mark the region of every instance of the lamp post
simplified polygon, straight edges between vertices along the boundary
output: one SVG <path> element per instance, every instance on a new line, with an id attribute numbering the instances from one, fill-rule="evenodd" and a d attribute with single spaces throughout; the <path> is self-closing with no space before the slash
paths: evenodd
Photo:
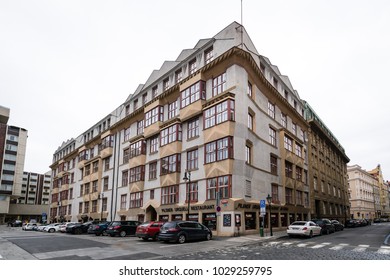
<path id="1" fill-rule="evenodd" d="M 99 200 L 101 200 L 101 214 L 100 217 L 101 215 L 100 219 L 101 217 L 100 221 L 102 221 L 103 207 L 103 203 L 104 193 L 100 193 L 102 194 L 99 194 Z"/>
<path id="2" fill-rule="evenodd" d="M 268 193 L 268 196 L 266 197 L 269 207 L 269 214 L 270 230 L 270 236 L 273 236 L 272 228 L 271 213 L 271 206 L 272 198 Z"/>
<path id="3" fill-rule="evenodd" d="M 186 170 L 184 174 L 183 180 L 187 183 L 188 180 L 188 205 L 187 218 L 189 221 L 190 209 L 190 201 L 191 197 L 190 193 L 191 183 L 191 172 Z"/>

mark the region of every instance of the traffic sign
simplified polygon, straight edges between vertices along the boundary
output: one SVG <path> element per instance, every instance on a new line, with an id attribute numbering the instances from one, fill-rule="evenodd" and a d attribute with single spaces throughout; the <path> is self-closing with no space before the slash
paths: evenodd
<path id="1" fill-rule="evenodd" d="M 266 204 L 265 200 L 260 200 L 260 215 L 263 215 L 263 217 L 266 213 Z"/>

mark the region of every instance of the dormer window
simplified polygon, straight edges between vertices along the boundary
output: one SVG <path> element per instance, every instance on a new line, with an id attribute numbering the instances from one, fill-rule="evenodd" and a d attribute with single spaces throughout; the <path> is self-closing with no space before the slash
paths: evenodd
<path id="1" fill-rule="evenodd" d="M 205 64 L 207 64 L 213 60 L 213 49 L 212 47 L 206 50 L 204 55 L 205 59 Z"/>
<path id="2" fill-rule="evenodd" d="M 197 68 L 196 61 L 196 59 L 194 59 L 190 61 L 189 64 L 189 73 L 190 75 L 196 72 Z"/>
<path id="3" fill-rule="evenodd" d="M 165 79 L 164 78 L 163 85 L 163 90 L 165 91 L 169 89 L 169 78 Z"/>
<path id="4" fill-rule="evenodd" d="M 152 88 L 152 97 L 155 98 L 157 96 L 158 92 L 158 87 L 156 86 Z"/>

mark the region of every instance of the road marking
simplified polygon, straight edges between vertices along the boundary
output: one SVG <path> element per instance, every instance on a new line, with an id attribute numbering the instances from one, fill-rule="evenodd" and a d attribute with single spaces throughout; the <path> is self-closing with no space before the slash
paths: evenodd
<path id="1" fill-rule="evenodd" d="M 327 243 L 322 243 L 314 246 L 310 248 L 314 249 L 321 248 L 331 244 L 332 243 L 325 242 Z"/>
<path id="2" fill-rule="evenodd" d="M 305 243 L 301 243 L 303 244 L 297 244 L 297 247 L 305 247 L 309 245 L 310 244 Z"/>
<path id="3" fill-rule="evenodd" d="M 381 246 L 379 250 L 377 252 L 381 254 L 390 254 L 390 246 Z"/>
<path id="4" fill-rule="evenodd" d="M 337 245 L 328 249 L 333 250 L 339 250 L 343 249 L 350 244 L 342 243 L 338 245 Z"/>
<path id="5" fill-rule="evenodd" d="M 369 246 L 370 245 L 357 245 L 359 246 L 355 248 L 351 251 L 359 252 L 362 252 L 366 250 Z"/>

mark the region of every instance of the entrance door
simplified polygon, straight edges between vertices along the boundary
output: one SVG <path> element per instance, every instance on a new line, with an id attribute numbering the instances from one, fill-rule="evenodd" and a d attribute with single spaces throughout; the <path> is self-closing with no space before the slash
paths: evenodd
<path id="1" fill-rule="evenodd" d="M 147 207 L 146 212 L 146 217 L 145 221 L 157 221 L 157 213 L 154 207 L 150 205 L 151 206 Z"/>

